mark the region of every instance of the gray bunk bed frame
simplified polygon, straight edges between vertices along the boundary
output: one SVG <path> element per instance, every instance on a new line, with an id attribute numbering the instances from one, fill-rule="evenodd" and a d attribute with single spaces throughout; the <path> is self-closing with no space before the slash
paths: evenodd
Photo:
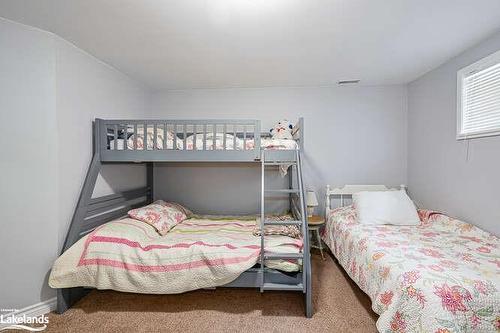
<path id="1" fill-rule="evenodd" d="M 294 138 L 298 144 L 298 148 L 291 150 L 273 150 L 261 148 L 261 137 L 271 136 L 268 132 L 262 134 L 260 120 L 218 119 L 198 120 L 118 120 L 96 119 L 93 124 L 93 155 L 61 253 L 65 251 L 81 238 L 102 224 L 125 216 L 128 210 L 149 204 L 154 200 L 153 171 L 154 163 L 173 162 L 244 162 L 261 164 L 261 229 L 266 225 L 296 225 L 300 227 L 303 237 L 303 252 L 298 254 L 268 254 L 263 251 L 265 234 L 261 233 L 261 253 L 259 265 L 244 272 L 237 279 L 221 287 L 250 288 L 260 288 L 261 293 L 267 290 L 283 290 L 304 292 L 305 314 L 309 319 L 312 315 L 311 267 L 309 247 L 309 239 L 302 173 L 302 161 L 304 142 L 304 120 L 300 118 L 295 128 Z M 101 197 L 92 197 L 97 178 L 103 164 L 115 163 L 146 163 L 146 186 Z M 294 219 L 289 221 L 275 221 L 266 219 L 265 204 L 267 196 L 287 196 Z M 78 287 L 57 289 L 57 313 L 63 313 L 92 289 Z M 274 168 L 281 165 L 291 166 L 288 173 L 289 185 L 287 189 L 266 189 L 264 175 L 267 168 Z M 302 271 L 294 273 L 286 273 L 265 267 L 264 263 L 265 259 L 302 259 Z M 138 146 L 138 129 L 142 129 L 143 147 Z M 157 141 L 157 136 L 163 129 L 164 141 L 161 147 Z M 167 131 L 174 133 L 172 146 L 168 146 Z M 203 137 L 202 149 L 196 149 L 197 136 Z M 192 149 L 186 149 L 189 135 L 194 137 Z M 222 149 L 216 148 L 215 139 L 222 140 Z M 148 146 L 148 132 L 153 133 L 153 142 Z M 236 139 L 243 140 L 242 149 L 237 149 Z M 178 140 L 182 141 L 183 149 L 176 149 Z M 249 139 L 254 141 L 253 147 L 245 145 Z M 127 139 L 133 140 L 133 146 L 128 148 Z M 208 149 L 207 142 L 212 142 L 212 149 Z M 124 144 L 120 148 L 118 143 L 121 138 Z M 233 141 L 233 148 L 230 147 L 228 139 Z"/>

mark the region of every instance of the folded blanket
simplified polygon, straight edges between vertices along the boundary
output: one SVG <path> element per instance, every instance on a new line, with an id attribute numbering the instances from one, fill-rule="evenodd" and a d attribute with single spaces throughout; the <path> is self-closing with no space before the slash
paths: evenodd
<path id="1" fill-rule="evenodd" d="M 279 235 L 286 236 L 298 239 L 301 238 L 301 233 L 300 229 L 296 226 L 290 225 L 278 225 L 274 226 L 270 225 L 266 225 L 264 228 L 264 235 Z M 260 218 L 257 218 L 255 228 L 253 232 L 254 236 L 261 236 L 261 225 Z M 292 217 L 287 215 L 282 216 L 273 216 L 267 217 L 271 220 L 280 221 L 292 220 Z"/>

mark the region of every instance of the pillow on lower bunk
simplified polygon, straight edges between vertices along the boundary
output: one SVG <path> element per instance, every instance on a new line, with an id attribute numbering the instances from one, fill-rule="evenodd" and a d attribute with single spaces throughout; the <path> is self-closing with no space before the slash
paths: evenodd
<path id="1" fill-rule="evenodd" d="M 405 191 L 399 191 L 364 191 L 353 194 L 353 204 L 356 210 L 358 218 L 358 222 L 362 224 L 369 224 L 416 225 L 420 225 L 420 220 L 414 204 Z"/>
<path id="2" fill-rule="evenodd" d="M 192 216 L 193 216 L 193 212 L 188 209 L 180 204 L 172 202 L 165 202 L 161 200 L 158 201 L 162 201 L 163 205 L 176 209 L 182 212 L 189 218 Z"/>
<path id="3" fill-rule="evenodd" d="M 170 229 L 187 218 L 187 215 L 182 211 L 175 207 L 167 205 L 164 201 L 160 200 L 146 206 L 128 211 L 128 215 L 132 218 L 149 224 L 155 228 L 161 236 L 167 234 Z"/>

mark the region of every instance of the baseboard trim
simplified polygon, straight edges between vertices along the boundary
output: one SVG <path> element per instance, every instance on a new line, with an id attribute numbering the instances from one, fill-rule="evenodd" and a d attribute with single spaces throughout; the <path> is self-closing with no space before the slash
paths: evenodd
<path id="1" fill-rule="evenodd" d="M 27 317 L 37 317 L 48 313 L 55 310 L 57 302 L 55 297 L 51 298 L 51 299 L 44 301 L 38 303 L 24 308 L 14 312 L 13 313 L 3 314 L 4 317 L 8 316 L 13 315 L 17 317 L 20 317 L 24 315 Z M 8 324 L 4 324 L 0 323 L 0 330 L 10 325 Z"/>

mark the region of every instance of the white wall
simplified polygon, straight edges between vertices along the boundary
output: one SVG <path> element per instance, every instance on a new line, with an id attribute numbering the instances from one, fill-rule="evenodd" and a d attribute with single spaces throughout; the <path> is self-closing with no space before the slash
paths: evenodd
<path id="1" fill-rule="evenodd" d="M 398 185 L 406 182 L 406 103 L 406 86 L 383 86 L 376 87 L 269 88 L 247 89 L 216 89 L 172 91 L 153 94 L 151 117 L 164 118 L 240 118 L 262 119 L 263 129 L 270 128 L 277 120 L 284 118 L 295 120 L 302 115 L 305 120 L 305 182 L 308 187 L 316 189 L 322 204 L 325 184 L 340 185 L 348 183 L 378 183 Z M 182 201 L 197 212 L 254 212 L 259 209 L 260 170 L 218 165 L 208 169 L 192 165 L 186 169 L 187 164 L 177 165 L 173 164 L 159 168 L 155 174 L 155 196 Z"/>
<path id="2" fill-rule="evenodd" d="M 92 152 L 91 120 L 95 117 L 142 117 L 148 111 L 149 92 L 141 85 L 54 35 L 23 25 L 0 19 L 0 128 L 5 141 L 2 145 L 0 199 L 3 223 L 0 238 L 0 259 L 3 267 L 0 276 L 0 308 L 21 308 L 52 298 L 56 294 L 47 284 L 48 273 L 61 248 Z M 100 196 L 121 187 L 144 183 L 144 174 L 132 167 L 111 173 L 109 169 L 103 171 L 96 191 Z"/>
<path id="3" fill-rule="evenodd" d="M 409 84 L 408 95 L 409 102 L 408 165 L 409 188 L 412 195 L 421 206 L 441 211 L 478 225 L 490 231 L 500 235 L 500 199 L 498 192 L 500 185 L 500 136 L 475 139 L 468 141 L 456 141 L 456 76 L 458 70 L 500 49 L 500 33 L 497 34 Z M 467 161 L 467 146 L 469 146 L 469 157 Z"/>
<path id="4" fill-rule="evenodd" d="M 59 185 L 58 189 L 59 205 L 59 244 L 61 248 L 71 219 L 92 155 L 92 120 L 98 117 L 111 119 L 136 118 L 143 118 L 149 108 L 150 96 L 146 89 L 121 73 L 55 35 L 55 41 L 57 65 L 57 113 L 58 145 Z M 145 184 L 145 168 L 140 165 L 113 165 L 104 166 L 96 185 L 94 196 L 101 196 L 117 190 L 132 188 Z"/>
<path id="5" fill-rule="evenodd" d="M 0 275 L 0 308 L 18 308 L 36 303 L 53 295 L 46 287 L 46 275 L 57 253 L 57 198 L 58 174 L 57 152 L 54 148 L 57 144 L 55 85 L 55 61 L 54 42 L 51 36 L 38 30 L 0 20 L 0 131 L 2 135 L 2 155 L 0 159 L 0 203 L 1 207 L 0 260 L 2 267 Z"/>

